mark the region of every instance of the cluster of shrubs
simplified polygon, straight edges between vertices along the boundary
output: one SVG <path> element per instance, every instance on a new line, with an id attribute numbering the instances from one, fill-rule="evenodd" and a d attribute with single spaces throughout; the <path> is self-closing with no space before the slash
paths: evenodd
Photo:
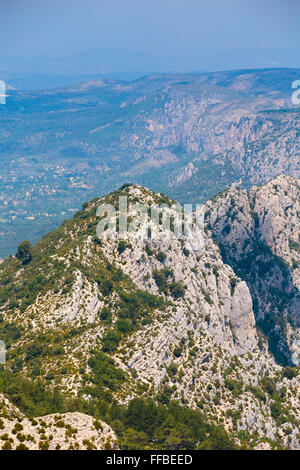
<path id="1" fill-rule="evenodd" d="M 132 292 L 120 291 L 119 294 L 119 302 L 117 306 L 117 320 L 114 324 L 112 329 L 109 330 L 103 338 L 103 351 L 106 352 L 113 353 L 117 348 L 124 335 L 131 333 L 138 327 L 139 323 L 146 324 L 151 322 L 151 312 L 156 309 L 163 306 L 164 302 L 162 298 L 138 289 Z M 112 316 L 110 310 L 105 306 L 100 313 L 100 318 L 108 324 L 111 320 Z"/>
<path id="2" fill-rule="evenodd" d="M 153 276 L 158 288 L 160 292 L 166 295 L 171 294 L 174 299 L 177 299 L 183 297 L 185 292 L 185 288 L 181 282 L 173 282 L 173 271 L 167 268 L 161 270 L 157 270 L 153 271 Z"/>
<path id="3" fill-rule="evenodd" d="M 127 407 L 116 406 L 110 413 L 110 423 L 118 433 L 120 444 L 122 449 L 146 449 L 150 450 L 154 449 L 165 450 L 191 450 L 195 449 L 212 450 L 232 450 L 237 448 L 232 440 L 223 428 L 209 424 L 201 412 L 184 407 L 172 402 L 167 406 L 161 404 L 157 404 L 152 400 L 134 399 L 129 402 Z"/>

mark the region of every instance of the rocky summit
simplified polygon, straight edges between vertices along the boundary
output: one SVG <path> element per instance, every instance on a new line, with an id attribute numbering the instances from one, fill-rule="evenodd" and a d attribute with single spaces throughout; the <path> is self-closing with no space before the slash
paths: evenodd
<path id="1" fill-rule="evenodd" d="M 223 449 L 300 449 L 299 404 L 299 289 L 300 281 L 299 198 L 300 182 L 295 177 L 281 176 L 263 186 L 245 190 L 236 184 L 204 205 L 205 223 L 194 232 L 194 237 L 202 242 L 195 245 L 187 234 L 177 237 L 172 223 L 165 229 L 160 218 L 150 217 L 151 208 L 163 205 L 167 209 L 176 203 L 160 193 L 155 193 L 139 185 L 124 185 L 117 191 L 83 205 L 82 210 L 32 247 L 29 243 L 21 244 L 16 255 L 6 258 L 0 266 L 0 338 L 6 344 L 7 358 L 0 371 L 0 447 L 5 448 L 20 448 Z M 125 233 L 124 237 L 112 236 L 114 227 L 120 230 L 120 197 L 128 199 L 128 220 L 131 224 L 137 218 L 141 205 L 147 209 L 135 233 Z M 105 236 L 100 237 L 97 228 L 107 215 Z M 107 209 L 100 217 L 98 207 L 105 205 Z"/>

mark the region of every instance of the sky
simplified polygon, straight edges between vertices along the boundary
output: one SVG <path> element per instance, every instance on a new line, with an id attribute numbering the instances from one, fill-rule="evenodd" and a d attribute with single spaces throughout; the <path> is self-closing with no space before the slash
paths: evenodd
<path id="1" fill-rule="evenodd" d="M 12 57 L 29 57 L 43 55 L 65 56 L 75 54 L 86 49 L 97 48 L 121 48 L 141 51 L 148 54 L 166 58 L 179 66 L 184 63 L 190 68 L 209 67 L 210 61 L 222 64 L 233 63 L 252 66 L 262 56 L 272 65 L 281 65 L 300 66 L 300 0 L 92 0 L 0 0 L 1 9 L 0 24 L 1 56 Z"/>

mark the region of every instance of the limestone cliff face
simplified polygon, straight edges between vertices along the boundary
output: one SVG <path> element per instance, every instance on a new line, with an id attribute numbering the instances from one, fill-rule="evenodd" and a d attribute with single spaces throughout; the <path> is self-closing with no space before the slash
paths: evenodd
<path id="1" fill-rule="evenodd" d="M 300 278 L 300 251 L 299 236 L 300 220 L 299 216 L 300 204 L 300 187 L 299 180 L 285 176 L 281 176 L 261 187 L 254 187 L 248 192 L 235 187 L 226 193 L 217 197 L 208 204 L 209 210 L 207 216 L 208 223 L 214 235 L 220 244 L 224 258 L 248 284 L 255 304 L 255 314 L 260 325 L 268 336 L 271 348 L 278 360 L 289 363 L 300 364 L 296 352 L 299 338 L 300 304 L 299 288 Z"/>
<path id="2" fill-rule="evenodd" d="M 125 149 L 130 149 L 135 153 L 136 159 L 155 161 L 157 167 L 168 167 L 168 172 L 163 173 L 174 193 L 188 181 L 190 185 L 197 184 L 202 186 L 204 181 L 199 162 L 210 162 L 211 166 L 220 165 L 214 172 L 215 179 L 219 178 L 218 171 L 227 171 L 227 167 L 231 166 L 235 173 L 235 181 L 240 178 L 246 185 L 261 184 L 283 173 L 298 177 L 300 173 L 299 158 L 300 154 L 299 139 L 299 110 L 292 107 L 290 94 L 269 88 L 264 88 L 258 93 L 258 82 L 254 87 L 246 73 L 242 73 L 238 78 L 242 86 L 237 88 L 234 83 L 223 86 L 228 77 L 215 77 L 215 82 L 212 75 L 200 77 L 195 81 L 191 80 L 184 83 L 169 83 L 161 92 L 150 98 L 155 103 L 150 113 L 137 115 L 134 121 L 129 139 L 123 138 L 122 143 Z M 128 171 L 133 175 L 149 171 L 147 163 L 142 167 L 138 164 Z M 267 81 L 271 75 L 267 72 L 262 72 L 260 78 Z M 214 179 L 207 179 L 207 185 L 214 185 Z M 174 160 L 177 162 L 175 175 L 172 167 Z M 164 159 L 164 153 L 168 149 L 169 159 Z M 185 159 L 180 165 L 183 155 Z"/>
<path id="3" fill-rule="evenodd" d="M 205 235 L 204 231 L 198 231 L 194 236 L 204 241 L 197 249 L 193 249 L 191 242 L 186 236 L 178 240 L 171 230 L 164 229 L 163 233 L 157 232 L 147 243 L 143 237 L 134 239 L 131 249 L 116 257 L 116 247 L 110 241 L 105 248 L 110 260 L 114 262 L 128 274 L 137 286 L 159 295 L 159 288 L 155 281 L 155 274 L 161 270 L 168 270 L 172 273 L 171 277 L 175 282 L 184 284 L 184 294 L 181 299 L 174 303 L 173 311 L 175 315 L 185 327 L 182 332 L 186 335 L 188 330 L 193 329 L 197 336 L 201 327 L 206 330 L 216 341 L 227 348 L 233 354 L 255 350 L 257 346 L 257 337 L 250 293 L 246 283 L 237 278 L 231 268 L 223 263 L 218 249 L 209 236 Z M 150 191 L 146 200 L 145 196 L 145 189 L 136 185 L 128 190 L 128 196 L 132 199 L 156 203 Z M 146 224 L 154 234 L 157 227 L 154 223 L 148 220 Z M 173 340 L 171 336 L 168 342 L 164 341 L 166 349 Z M 195 320 L 194 326 L 187 321 L 188 317 Z M 158 259 L 159 252 L 164 254 L 163 260 Z M 145 249 L 145 242 L 150 250 L 150 256 Z M 129 211 L 129 216 L 134 215 L 134 211 Z M 234 279 L 235 288 L 231 288 Z M 203 319 L 209 316 L 209 321 Z M 166 297 L 172 298 L 170 294 Z"/>

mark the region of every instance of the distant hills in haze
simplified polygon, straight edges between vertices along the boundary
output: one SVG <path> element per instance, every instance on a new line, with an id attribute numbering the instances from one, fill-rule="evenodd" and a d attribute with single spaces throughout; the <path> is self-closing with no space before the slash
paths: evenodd
<path id="1" fill-rule="evenodd" d="M 293 67 L 297 65 L 298 51 L 294 49 L 278 51 L 268 50 L 240 50 L 220 51 L 208 50 L 197 53 L 169 55 L 157 55 L 135 50 L 107 48 L 93 48 L 63 56 L 47 55 L 32 57 L 0 57 L 0 79 L 5 79 L 12 86 L 18 89 L 37 89 L 71 85 L 76 82 L 102 77 L 124 80 L 134 80 L 140 76 L 155 73 L 161 73 L 199 71 L 212 71 L 248 68 L 285 67 Z"/>
<path id="2" fill-rule="evenodd" d="M 292 83 L 300 77 L 300 69 L 273 69 L 239 70 L 212 73 L 154 74 L 132 81 L 100 79 L 49 90 L 22 91 L 10 90 L 6 105 L 0 108 L 0 174 L 2 187 L 0 213 L 0 257 L 14 252 L 18 243 L 24 239 L 37 240 L 81 207 L 82 202 L 115 189 L 126 182 L 139 183 L 153 190 L 165 193 L 181 202 L 203 202 L 237 181 L 245 187 L 263 183 L 283 173 L 300 178 L 299 109 L 291 103 Z"/>

